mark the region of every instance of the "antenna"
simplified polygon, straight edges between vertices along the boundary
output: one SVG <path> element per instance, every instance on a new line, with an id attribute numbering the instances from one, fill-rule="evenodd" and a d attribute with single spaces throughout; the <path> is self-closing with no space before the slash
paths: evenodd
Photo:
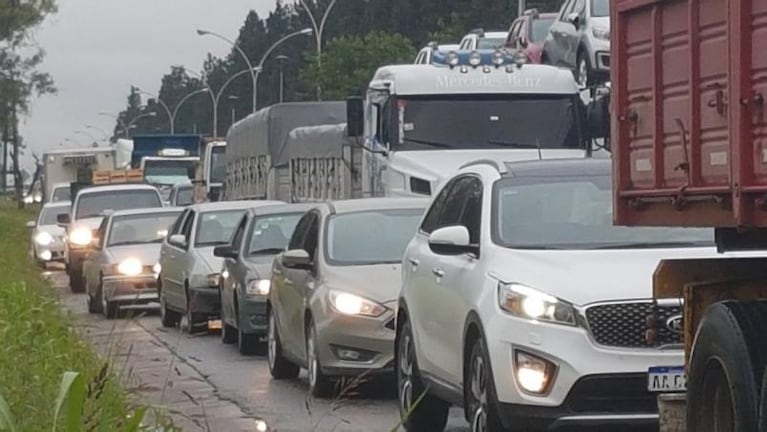
<path id="1" fill-rule="evenodd" d="M 539 139 L 536 139 L 536 145 L 538 152 L 539 160 L 543 160 L 541 147 Z"/>

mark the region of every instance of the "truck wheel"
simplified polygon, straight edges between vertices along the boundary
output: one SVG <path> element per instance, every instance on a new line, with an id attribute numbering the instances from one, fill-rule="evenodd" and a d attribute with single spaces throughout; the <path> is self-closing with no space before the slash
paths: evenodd
<path id="1" fill-rule="evenodd" d="M 72 293 L 85 293 L 85 287 L 82 273 L 81 271 L 71 270 L 69 274 L 70 285 L 70 289 Z"/>
<path id="2" fill-rule="evenodd" d="M 767 359 L 767 337 L 763 334 L 767 325 L 767 302 L 750 302 L 726 301 L 711 305 L 700 322 L 695 339 L 690 360 L 687 395 L 688 399 L 687 412 L 688 430 L 704 432 L 711 431 L 756 431 L 758 422 L 758 398 Z"/>

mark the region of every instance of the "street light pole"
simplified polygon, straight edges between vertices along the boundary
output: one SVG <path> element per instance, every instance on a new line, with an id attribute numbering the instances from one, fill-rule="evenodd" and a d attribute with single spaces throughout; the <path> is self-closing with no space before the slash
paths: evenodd
<path id="1" fill-rule="evenodd" d="M 231 105 L 231 122 L 230 127 L 233 126 L 236 121 L 236 107 L 233 102 Z M 231 95 L 228 98 L 228 100 L 233 101 L 239 99 L 237 96 Z"/>
<path id="2" fill-rule="evenodd" d="M 248 57 L 238 44 L 231 40 L 217 33 L 209 31 L 198 29 L 197 34 L 201 36 L 205 36 L 208 35 L 213 36 L 226 42 L 233 46 L 239 53 L 242 57 L 246 63 L 251 74 L 253 85 L 253 96 L 252 111 L 254 114 L 257 110 L 257 75 L 253 66 Z"/>
<path id="3" fill-rule="evenodd" d="M 140 114 L 133 118 L 131 122 L 129 122 L 125 129 L 127 138 L 130 138 L 130 129 L 135 125 L 137 121 L 143 118 L 152 117 L 156 117 L 157 113 L 153 111 L 148 113 Z"/>
<path id="4" fill-rule="evenodd" d="M 171 116 L 171 123 L 175 125 L 175 120 L 180 109 L 183 104 L 192 97 L 198 94 L 203 93 L 208 91 L 208 89 L 199 89 L 194 91 L 193 91 L 183 97 L 178 103 L 175 107 L 173 112 Z"/>
<path id="5" fill-rule="evenodd" d="M 168 116 L 169 122 L 170 133 L 171 135 L 175 134 L 175 120 L 170 109 L 166 103 L 158 96 L 156 97 L 150 93 L 142 90 L 138 86 L 134 86 L 138 91 L 140 93 L 155 99 L 163 108 Z"/>
<path id="6" fill-rule="evenodd" d="M 313 30 L 311 28 L 307 28 L 287 35 L 280 39 L 276 42 L 266 51 L 261 60 L 259 64 L 256 68 L 256 84 L 262 70 L 265 61 L 271 53 L 273 51 L 280 45 L 284 42 L 294 37 L 302 35 L 309 35 L 313 34 Z M 257 85 L 254 90 L 254 94 L 257 98 Z"/>
<path id="7" fill-rule="evenodd" d="M 99 112 L 98 114 L 99 116 L 103 116 L 110 117 L 116 119 L 122 130 L 126 135 L 127 137 L 127 129 L 126 125 L 120 117 L 111 113 L 105 112 Z"/>
<path id="8" fill-rule="evenodd" d="M 322 66 L 322 59 L 321 61 L 323 36 L 325 27 L 327 20 L 337 1 L 338 0 L 332 0 L 324 14 L 319 25 L 317 23 L 310 8 L 306 4 L 305 0 L 300 0 L 301 4 L 309 16 L 316 36 L 317 54 L 317 59 L 318 71 L 320 71 Z M 317 100 L 320 101 L 322 97 L 322 91 L 320 82 L 318 81 L 316 90 L 317 92 Z"/>
<path id="9" fill-rule="evenodd" d="M 284 62 L 289 59 L 286 55 L 281 55 L 276 57 L 280 64 L 279 75 L 279 102 L 283 104 L 284 98 Z"/>

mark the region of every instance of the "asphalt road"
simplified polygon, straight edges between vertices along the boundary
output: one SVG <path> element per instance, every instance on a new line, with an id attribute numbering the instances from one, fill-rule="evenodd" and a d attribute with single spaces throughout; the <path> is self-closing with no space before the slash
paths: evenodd
<path id="1" fill-rule="evenodd" d="M 185 366 L 183 373 L 191 375 L 185 382 L 194 383 L 194 399 L 210 401 L 204 417 L 217 420 L 222 415 L 264 420 L 271 431 L 290 432 L 325 431 L 347 432 L 372 431 L 391 431 L 399 422 L 395 390 L 391 379 L 367 382 L 349 391 L 347 397 L 334 400 L 313 399 L 308 396 L 308 381 L 304 370 L 297 381 L 273 381 L 269 372 L 267 360 L 262 356 L 245 357 L 240 355 L 235 346 L 223 345 L 218 333 L 210 332 L 190 336 L 177 330 L 162 328 L 157 310 L 128 312 L 139 316 L 107 322 L 101 315 L 88 315 L 85 295 L 71 294 L 68 289 L 66 275 L 59 271 L 49 272 L 50 278 L 62 294 L 65 307 L 70 310 L 83 325 L 86 336 L 104 351 L 115 352 L 106 339 L 118 339 L 122 348 L 120 357 L 126 358 L 124 369 L 130 369 L 140 383 L 132 385 L 131 389 L 154 404 L 170 405 L 171 411 L 180 411 L 179 416 L 197 405 L 186 400 L 184 406 L 173 406 L 165 391 L 165 400 L 158 400 L 158 394 L 166 381 L 180 373 L 172 370 L 178 365 Z M 453 409 L 447 432 L 470 431 L 460 410 Z M 174 418 L 178 424 L 203 430 L 208 429 L 204 421 Z M 221 403 L 233 405 L 242 412 L 218 413 L 214 411 Z M 246 430 L 246 426 L 223 424 L 219 428 L 209 427 L 212 431 Z M 207 386 L 199 384 L 204 380 Z"/>

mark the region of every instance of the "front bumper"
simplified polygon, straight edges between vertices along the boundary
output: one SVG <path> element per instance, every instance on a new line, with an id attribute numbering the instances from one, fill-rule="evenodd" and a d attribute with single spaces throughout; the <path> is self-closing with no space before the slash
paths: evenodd
<path id="1" fill-rule="evenodd" d="M 267 332 L 267 318 L 266 297 L 259 298 L 247 298 L 239 303 L 239 321 L 238 326 L 241 331 L 248 334 L 265 335 Z"/>
<path id="2" fill-rule="evenodd" d="M 580 425 L 615 423 L 657 423 L 657 408 L 654 394 L 647 391 L 647 372 L 649 367 L 684 364 L 683 351 L 679 349 L 627 348 L 604 347 L 596 344 L 585 328 L 535 322 L 498 313 L 485 323 L 485 333 L 488 338 L 488 348 L 498 399 L 508 420 L 520 417 L 540 422 L 536 427 L 559 427 L 567 424 Z M 523 391 L 514 373 L 514 353 L 516 349 L 548 360 L 558 367 L 548 394 L 534 395 Z"/>
<path id="3" fill-rule="evenodd" d="M 45 246 L 43 246 L 36 243 L 34 245 L 35 255 L 38 261 L 43 263 L 50 262 L 65 262 L 65 246 L 61 243 L 55 242 Z M 48 252 L 51 255 L 48 258 Z"/>
<path id="4" fill-rule="evenodd" d="M 392 372 L 394 359 L 393 351 L 395 335 L 394 328 L 394 314 L 389 310 L 380 318 L 368 318 L 344 315 L 329 309 L 329 313 L 316 322 L 321 362 L 323 373 L 330 376 L 354 376 L 366 372 L 374 374 Z"/>
<path id="5" fill-rule="evenodd" d="M 103 278 L 103 293 L 105 301 L 124 303 L 136 303 L 140 304 L 154 302 L 159 300 L 157 288 L 158 287 L 156 275 L 152 274 L 131 277 L 127 276 L 107 276 Z"/>
<path id="6" fill-rule="evenodd" d="M 190 288 L 190 303 L 191 311 L 196 314 L 206 315 L 208 319 L 216 319 L 220 317 L 221 311 L 221 306 L 220 289 L 216 287 L 206 287 L 204 288 Z"/>

